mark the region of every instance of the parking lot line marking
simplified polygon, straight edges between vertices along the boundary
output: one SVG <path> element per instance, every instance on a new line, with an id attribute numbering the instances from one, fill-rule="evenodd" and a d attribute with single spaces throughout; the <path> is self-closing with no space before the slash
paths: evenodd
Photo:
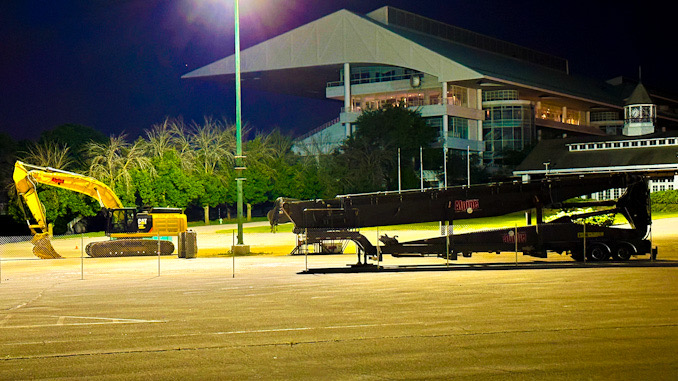
<path id="1" fill-rule="evenodd" d="M 89 316 L 71 316 L 65 315 L 67 316 L 59 316 L 59 318 L 83 319 L 90 320 L 100 320 L 125 323 L 123 322 L 138 323 L 149 323 L 166 322 L 161 320 L 148 320 L 140 319 L 118 318 L 95 317 Z"/>
<path id="2" fill-rule="evenodd" d="M 4 319 L 0 321 L 0 329 L 5 328 L 5 329 L 10 328 L 14 329 L 19 328 L 39 328 L 43 327 L 68 326 L 98 325 L 115 324 L 131 324 L 154 323 L 163 323 L 168 322 L 163 320 L 147 320 L 139 319 L 117 318 L 94 317 L 88 316 L 50 316 L 57 319 L 56 323 L 48 324 L 35 324 L 13 325 L 8 325 L 4 323 L 13 315 L 7 315 Z M 67 323 L 65 319 L 78 319 L 82 321 L 79 321 Z"/>
<path id="3" fill-rule="evenodd" d="M 423 325 L 420 323 L 412 323 L 405 322 L 401 323 L 381 323 L 367 324 L 345 325 L 310 327 L 300 327 L 278 328 L 250 330 L 232 331 L 208 332 L 195 333 L 189 334 L 165 335 L 162 337 L 173 337 L 178 336 L 182 337 L 191 336 L 216 335 L 226 335 L 249 334 L 263 333 L 284 332 L 319 330 L 346 329 L 355 328 L 385 327 L 392 326 L 417 325 Z"/>

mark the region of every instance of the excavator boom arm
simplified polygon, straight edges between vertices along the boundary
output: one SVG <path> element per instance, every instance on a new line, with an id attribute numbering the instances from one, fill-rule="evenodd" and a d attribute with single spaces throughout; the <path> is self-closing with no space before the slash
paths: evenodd
<path id="1" fill-rule="evenodd" d="M 13 178 L 17 192 L 28 208 L 36 223 L 28 225 L 34 234 L 46 233 L 47 228 L 46 215 L 44 207 L 39 199 L 37 191 L 37 184 L 43 184 L 84 194 L 96 199 L 103 208 L 122 208 L 123 206 L 116 194 L 105 184 L 93 178 L 80 174 L 49 168 L 30 165 L 17 161 L 14 169 Z"/>

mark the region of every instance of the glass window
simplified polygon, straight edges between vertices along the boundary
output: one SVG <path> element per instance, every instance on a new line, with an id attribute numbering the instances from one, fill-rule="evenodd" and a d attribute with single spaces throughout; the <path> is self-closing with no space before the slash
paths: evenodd
<path id="1" fill-rule="evenodd" d="M 450 117 L 448 121 L 448 132 L 450 137 L 465 139 L 468 139 L 468 134 L 469 126 L 468 119 L 457 117 Z"/>
<path id="2" fill-rule="evenodd" d="M 534 133 L 533 114 L 532 106 L 528 105 L 521 106 L 509 105 L 498 105 L 485 108 L 486 113 L 489 117 L 482 122 L 484 138 L 487 151 L 485 152 L 484 159 L 487 164 L 502 159 L 502 150 L 522 150 L 532 142 Z M 486 101 L 489 92 L 483 92 Z M 572 146 L 575 150 L 578 146 Z"/>

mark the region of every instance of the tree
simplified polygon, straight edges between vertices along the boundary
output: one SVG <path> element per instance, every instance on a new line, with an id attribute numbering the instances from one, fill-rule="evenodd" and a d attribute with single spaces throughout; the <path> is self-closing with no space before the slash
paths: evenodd
<path id="1" fill-rule="evenodd" d="M 37 190 L 41 201 L 45 207 L 47 221 L 51 221 L 54 225 L 54 233 L 59 234 L 66 232 L 68 222 L 79 217 L 95 215 L 99 208 L 97 202 L 91 198 L 78 193 L 41 184 L 37 184 Z M 42 141 L 38 143 L 33 143 L 28 146 L 28 152 L 20 153 L 20 159 L 28 164 L 64 170 L 69 169 L 73 162 L 69 154 L 69 147 L 54 141 Z M 21 213 L 16 213 L 19 218 Z"/>
<path id="2" fill-rule="evenodd" d="M 275 150 L 271 146 L 271 142 L 270 135 L 265 135 L 259 134 L 253 139 L 245 143 L 244 151 L 247 157 L 246 161 L 247 169 L 245 173 L 246 181 L 244 188 L 244 201 L 248 203 L 255 204 L 262 203 L 268 201 L 273 188 L 275 171 L 271 164 L 273 159 Z"/>
<path id="3" fill-rule="evenodd" d="M 389 189 L 397 189 L 397 162 L 398 148 L 400 148 L 402 177 L 404 188 L 416 187 L 415 157 L 418 158 L 420 147 L 427 147 L 434 142 L 438 134 L 437 130 L 427 125 L 418 111 L 411 110 L 403 105 L 386 107 L 378 110 L 367 110 L 356 120 L 356 132 L 349 137 L 334 155 L 336 176 L 344 180 L 344 192 L 362 192 Z"/>
<path id="4" fill-rule="evenodd" d="M 12 177 L 14 163 L 16 159 L 17 144 L 10 136 L 4 133 L 0 132 L 0 186 L 2 190 L 2 194 L 0 197 L 0 202 L 4 202 L 6 198 L 5 190 L 9 190 L 9 185 L 13 184 L 11 179 Z"/>
<path id="5" fill-rule="evenodd" d="M 67 169 L 72 163 L 69 153 L 70 148 L 64 144 L 64 145 L 51 141 L 45 141 L 41 143 L 31 143 L 28 148 L 28 151 L 22 155 L 22 160 L 29 164 L 45 167 L 50 167 L 58 169 Z"/>
<path id="6" fill-rule="evenodd" d="M 111 136 L 108 142 L 104 143 L 91 142 L 86 145 L 86 151 L 90 161 L 89 168 L 89 175 L 105 183 L 117 193 L 123 203 L 134 203 L 135 199 L 132 178 L 132 169 L 138 169 L 142 171 L 147 170 L 149 174 L 154 175 L 150 159 L 145 155 L 144 144 L 144 140 L 138 140 L 133 144 L 126 142 L 126 135 L 122 134 L 118 136 Z"/>
<path id="7" fill-rule="evenodd" d="M 195 157 L 196 169 L 200 172 L 210 175 L 214 174 L 217 169 L 233 165 L 235 157 L 235 126 L 218 122 L 206 117 L 202 125 L 194 123 L 189 138 L 190 145 L 193 149 Z"/>
<path id="8" fill-rule="evenodd" d="M 79 155 L 86 144 L 92 141 L 100 143 L 104 143 L 107 141 L 107 137 L 101 132 L 90 127 L 76 124 L 63 124 L 51 130 L 47 130 L 42 133 L 38 141 L 39 144 L 50 143 L 56 143 L 67 146 L 71 148 L 71 153 L 77 156 L 73 159 L 80 164 L 85 164 L 78 162 Z"/>
<path id="9" fill-rule="evenodd" d="M 233 178 L 232 174 L 235 157 L 236 140 L 235 135 L 235 126 L 216 121 L 211 118 L 205 118 L 202 125 L 194 123 L 188 133 L 188 139 L 184 139 L 177 132 L 178 144 L 188 141 L 188 145 L 192 150 L 192 159 L 194 163 L 194 168 L 197 178 L 202 180 L 205 186 L 214 193 L 200 197 L 198 201 L 205 207 L 206 215 L 209 215 L 209 208 L 224 202 L 230 193 L 226 190 L 220 193 L 219 184 L 223 185 Z M 182 145 L 183 149 L 187 147 Z"/>
<path id="10" fill-rule="evenodd" d="M 137 167 L 131 170 L 132 179 L 135 186 L 135 192 L 144 206 L 159 207 L 176 207 L 185 208 L 206 193 L 202 182 L 191 173 L 183 170 L 180 164 L 180 160 L 175 150 L 169 149 L 160 156 L 152 157 L 151 162 L 153 169 L 153 176 L 147 170 Z"/>

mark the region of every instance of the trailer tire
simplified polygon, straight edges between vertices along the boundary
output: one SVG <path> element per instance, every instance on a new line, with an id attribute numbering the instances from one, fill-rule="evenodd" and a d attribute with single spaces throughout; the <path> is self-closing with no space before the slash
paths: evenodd
<path id="1" fill-rule="evenodd" d="M 616 248 L 614 252 L 614 258 L 615 260 L 624 261 L 628 261 L 633 254 L 636 253 L 635 247 L 632 244 L 628 243 L 620 243 Z"/>
<path id="2" fill-rule="evenodd" d="M 611 255 L 611 251 L 609 247 L 602 243 L 594 243 L 596 244 L 591 244 L 587 251 L 587 258 L 592 261 L 604 261 L 609 259 Z"/>

